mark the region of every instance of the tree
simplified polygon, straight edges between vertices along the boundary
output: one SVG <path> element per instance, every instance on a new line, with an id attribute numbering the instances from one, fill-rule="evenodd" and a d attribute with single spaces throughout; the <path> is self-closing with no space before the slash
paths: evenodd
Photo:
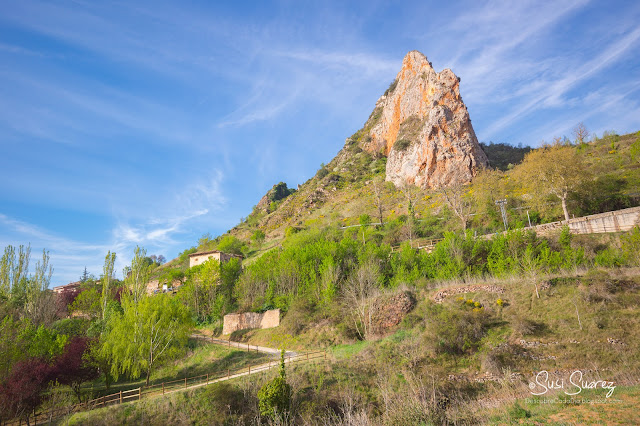
<path id="1" fill-rule="evenodd" d="M 547 196 L 557 197 L 561 202 L 565 220 L 570 220 L 567 204 L 567 200 L 570 194 L 579 188 L 579 186 L 589 179 L 588 169 L 584 164 L 582 157 L 578 154 L 575 148 L 556 144 L 541 147 L 527 154 L 523 162 L 515 171 L 514 176 L 523 186 L 535 202 L 544 206 Z"/>
<path id="2" fill-rule="evenodd" d="M 415 225 L 415 206 L 417 202 L 418 198 L 420 194 L 420 190 L 417 186 L 406 183 L 403 183 L 399 188 L 403 195 L 407 203 L 407 210 L 408 216 L 404 226 L 404 231 L 411 244 L 413 237 Z"/>
<path id="3" fill-rule="evenodd" d="M 93 380 L 98 377 L 98 369 L 89 360 L 87 356 L 91 341 L 89 338 L 76 336 L 67 343 L 62 354 L 56 358 L 52 372 L 53 376 L 61 384 L 70 386 L 78 399 L 81 403 L 81 395 L 80 388 L 82 383 Z"/>
<path id="4" fill-rule="evenodd" d="M 148 385 L 152 371 L 164 360 L 169 359 L 181 353 L 187 341 L 192 325 L 191 319 L 187 308 L 177 299 L 165 294 L 151 297 L 143 297 L 137 300 L 133 297 L 123 297 L 122 303 L 123 313 L 112 315 L 107 326 L 101 350 L 102 355 L 112 362 L 111 374 L 117 380 L 120 374 L 125 374 L 132 378 L 138 378 L 143 372 L 146 376 L 146 384 Z"/>
<path id="5" fill-rule="evenodd" d="M 89 278 L 89 274 L 86 265 L 82 274 L 80 277 L 80 281 L 81 283 L 85 283 Z"/>
<path id="6" fill-rule="evenodd" d="M 86 316 L 92 319 L 100 318 L 103 314 L 103 309 L 101 305 L 101 297 L 96 288 L 90 288 L 90 289 L 82 291 L 75 299 L 70 308 L 70 312 L 76 312 L 82 316 Z"/>
<path id="7" fill-rule="evenodd" d="M 417 186 L 407 183 L 403 183 L 399 188 L 401 192 L 407 203 L 407 212 L 409 216 L 413 219 L 415 219 L 415 206 L 417 201 L 420 194 L 420 190 Z"/>
<path id="8" fill-rule="evenodd" d="M 221 278 L 221 264 L 215 259 L 211 258 L 202 264 L 189 269 L 187 282 L 181 290 L 180 297 L 190 306 L 198 321 L 205 321 L 212 316 L 219 316 L 222 312 L 223 299 L 219 293 Z"/>
<path id="9" fill-rule="evenodd" d="M 241 255 L 244 247 L 245 243 L 237 238 L 231 235 L 225 235 L 220 241 L 218 245 L 218 250 L 222 251 L 222 252 Z"/>
<path id="10" fill-rule="evenodd" d="M 101 306 L 101 318 L 104 319 L 108 301 L 110 300 L 111 294 L 111 281 L 113 280 L 113 276 L 114 266 L 116 258 L 116 253 L 111 253 L 109 250 L 105 258 L 103 269 L 102 285 Z M 85 270 L 86 273 L 86 267 Z"/>
<path id="11" fill-rule="evenodd" d="M 9 418 L 14 417 L 19 417 L 26 420 L 28 425 L 30 415 L 42 402 L 44 392 L 47 388 L 52 375 L 52 370 L 49 364 L 44 359 L 38 358 L 32 358 L 15 365 L 10 375 L 0 387 L 0 412 Z"/>
<path id="12" fill-rule="evenodd" d="M 146 260 L 146 250 L 137 246 L 134 251 L 134 256 L 131 262 L 131 266 L 126 268 L 123 274 L 125 277 L 124 281 L 132 295 L 135 302 L 139 301 L 146 295 L 146 285 L 149 280 L 151 267 Z"/>
<path id="13" fill-rule="evenodd" d="M 381 225 L 384 225 L 383 214 L 384 214 L 385 202 L 384 198 L 385 194 L 385 190 L 384 183 L 381 178 L 375 178 L 372 183 L 372 189 L 374 198 L 373 201 L 375 206 L 378 213 L 378 218 Z"/>
<path id="14" fill-rule="evenodd" d="M 579 122 L 573 130 L 573 134 L 575 138 L 575 143 L 578 144 L 584 144 L 589 136 L 589 132 L 584 124 L 585 123 Z"/>
<path id="15" fill-rule="evenodd" d="M 26 290 L 25 313 L 32 318 L 36 313 L 37 304 L 40 294 L 48 289 L 52 277 L 53 269 L 49 262 L 50 259 L 49 252 L 43 249 L 42 260 L 37 262 L 35 268 L 34 276 L 27 280 Z"/>
<path id="16" fill-rule="evenodd" d="M 253 234 L 251 238 L 256 244 L 259 248 L 263 243 L 264 241 L 266 236 L 264 232 L 262 230 L 258 229 L 253 233 Z"/>
<path id="17" fill-rule="evenodd" d="M 31 248 L 20 245 L 16 254 L 16 248 L 11 245 L 5 247 L 3 256 L 0 259 L 0 294 L 8 298 L 16 298 L 23 299 L 25 295 L 26 283 L 28 275 Z"/>
<path id="18" fill-rule="evenodd" d="M 460 219 L 463 230 L 467 230 L 467 224 L 471 215 L 472 205 L 472 201 L 467 186 L 459 184 L 441 188 L 440 191 L 446 203 L 456 216 Z"/>
<path id="19" fill-rule="evenodd" d="M 381 278 L 379 265 L 373 259 L 361 264 L 359 268 L 351 273 L 344 288 L 344 293 L 345 303 L 352 319 L 357 333 L 363 340 L 369 337 L 372 331 L 372 313 L 374 297 L 378 295 L 378 290 Z"/>
<path id="20" fill-rule="evenodd" d="M 365 235 L 366 227 L 370 225 L 371 223 L 371 218 L 368 214 L 364 214 L 359 217 L 359 223 L 361 227 L 363 240 L 363 245 L 366 244 Z"/>
<path id="21" fill-rule="evenodd" d="M 286 379 L 285 362 L 285 349 L 281 349 L 281 359 L 280 372 L 279 376 L 268 382 L 258 391 L 259 408 L 261 415 L 273 417 L 280 415 L 281 417 L 289 410 L 291 397 L 291 385 L 287 383 Z"/>

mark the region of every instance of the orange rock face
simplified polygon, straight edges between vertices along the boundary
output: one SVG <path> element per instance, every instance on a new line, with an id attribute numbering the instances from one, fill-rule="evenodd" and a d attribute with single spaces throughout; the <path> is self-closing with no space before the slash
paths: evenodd
<path id="1" fill-rule="evenodd" d="M 370 152 L 380 152 L 387 156 L 386 179 L 397 185 L 414 184 L 423 188 L 434 188 L 469 183 L 479 168 L 486 167 L 488 160 L 479 145 L 465 105 L 460 97 L 458 77 L 448 68 L 437 74 L 426 57 L 421 52 L 413 51 L 406 55 L 393 87 L 377 101 L 376 108 L 380 111 L 362 144 L 364 149 Z"/>

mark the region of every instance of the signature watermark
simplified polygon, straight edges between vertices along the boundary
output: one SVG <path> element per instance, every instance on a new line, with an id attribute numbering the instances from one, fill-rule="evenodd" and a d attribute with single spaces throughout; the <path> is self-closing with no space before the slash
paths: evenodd
<path id="1" fill-rule="evenodd" d="M 579 395 L 585 389 L 599 389 L 606 390 L 605 398 L 609 399 L 614 393 L 616 386 L 613 381 L 597 380 L 589 380 L 581 370 L 576 370 L 571 373 L 566 381 L 565 378 L 551 378 L 549 371 L 543 370 L 536 374 L 533 381 L 529 383 L 529 389 L 531 394 L 537 396 L 545 395 L 549 390 L 562 390 L 566 395 L 571 396 Z"/>

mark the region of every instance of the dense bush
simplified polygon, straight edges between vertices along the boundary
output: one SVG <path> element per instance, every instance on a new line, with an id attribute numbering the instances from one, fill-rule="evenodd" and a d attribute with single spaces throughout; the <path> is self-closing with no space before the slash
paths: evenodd
<path id="1" fill-rule="evenodd" d="M 455 308 L 450 308 L 439 305 L 433 307 L 431 315 L 429 319 L 429 326 L 433 338 L 435 342 L 435 352 L 456 355 L 474 352 L 478 347 L 480 342 L 491 322 L 491 317 L 483 308 L 477 308 L 470 310 Z"/>

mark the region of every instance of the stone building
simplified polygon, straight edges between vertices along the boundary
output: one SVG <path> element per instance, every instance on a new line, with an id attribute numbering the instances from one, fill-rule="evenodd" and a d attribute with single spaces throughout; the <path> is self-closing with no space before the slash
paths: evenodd
<path id="1" fill-rule="evenodd" d="M 232 258 L 237 258 L 242 260 L 242 256 L 234 254 L 224 253 L 217 250 L 213 250 L 211 251 L 200 252 L 194 253 L 189 255 L 189 266 L 190 268 L 201 264 L 212 258 L 216 259 L 219 263 L 224 263 L 228 262 Z"/>

